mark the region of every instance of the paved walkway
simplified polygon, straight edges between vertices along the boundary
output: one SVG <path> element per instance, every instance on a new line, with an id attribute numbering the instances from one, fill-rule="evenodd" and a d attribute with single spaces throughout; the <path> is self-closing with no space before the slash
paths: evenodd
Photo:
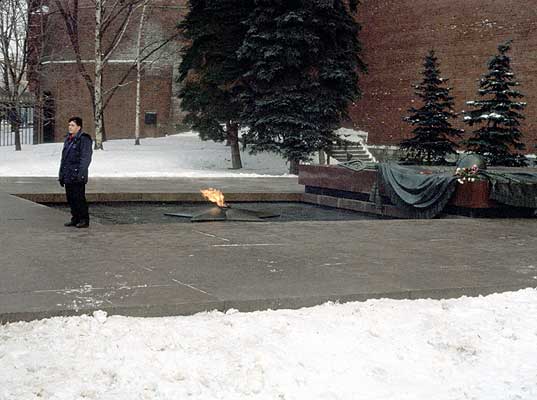
<path id="1" fill-rule="evenodd" d="M 272 308 L 293 308 L 318 304 L 329 300 L 338 301 L 362 300 L 375 297 L 408 298 L 436 298 L 475 295 L 537 286 L 537 223 L 536 219 L 520 220 L 455 219 L 435 220 L 384 220 L 329 222 L 301 222 L 229 223 L 145 225 L 102 225 L 94 223 L 87 231 L 62 227 L 67 217 L 65 213 L 14 196 L 9 193 L 38 193 L 52 189 L 53 180 L 30 178 L 8 180 L 4 177 L 0 183 L 0 321 L 28 320 L 59 315 L 76 315 L 102 309 L 112 314 L 143 316 L 181 315 L 207 310 L 235 308 L 245 311 Z M 279 193 L 275 188 L 297 194 L 300 187 L 293 178 L 282 178 L 288 181 L 213 180 L 211 185 L 240 192 Z M 89 190 L 113 191 L 121 188 L 165 192 L 180 186 L 176 180 L 151 180 L 148 187 L 136 180 L 96 180 Z M 206 182 L 192 181 L 192 187 L 205 186 Z M 61 193 L 61 188 L 54 188 L 54 193 Z"/>

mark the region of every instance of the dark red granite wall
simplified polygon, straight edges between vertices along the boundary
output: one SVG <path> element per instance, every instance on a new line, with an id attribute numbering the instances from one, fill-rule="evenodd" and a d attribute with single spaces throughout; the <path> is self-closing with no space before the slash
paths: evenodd
<path id="1" fill-rule="evenodd" d="M 526 118 L 523 128 L 528 149 L 533 151 L 537 138 L 537 20 L 536 16 L 537 0 L 518 1 L 512 0 L 362 0 L 359 20 L 363 26 L 361 37 L 364 47 L 364 57 L 369 67 L 369 74 L 362 78 L 361 85 L 365 96 L 351 108 L 353 128 L 369 131 L 369 144 L 396 144 L 410 133 L 410 128 L 401 119 L 412 104 L 413 94 L 412 85 L 420 80 L 423 58 L 431 48 L 435 49 L 440 62 L 442 75 L 449 78 L 458 111 L 466 109 L 464 101 L 476 99 L 479 78 L 486 70 L 487 61 L 496 51 L 498 44 L 513 38 L 511 55 L 513 69 L 521 85 L 520 90 L 525 94 L 528 105 L 525 111 Z"/>

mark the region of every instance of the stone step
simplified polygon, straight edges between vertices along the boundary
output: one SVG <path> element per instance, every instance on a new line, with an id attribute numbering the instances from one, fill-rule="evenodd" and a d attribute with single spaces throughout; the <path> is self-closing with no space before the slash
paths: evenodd
<path id="1" fill-rule="evenodd" d="M 359 152 L 361 153 L 355 152 L 347 152 L 335 151 L 337 152 L 333 152 L 330 154 L 334 157 L 341 156 L 345 156 L 348 154 L 353 155 L 351 156 L 358 157 L 371 158 L 370 155 L 365 152 Z"/>
<path id="2" fill-rule="evenodd" d="M 355 152 L 347 152 L 337 151 L 330 154 L 336 154 L 341 155 L 350 154 L 358 156 L 370 157 L 368 156 L 370 155 L 365 152 L 361 153 Z"/>
<path id="3" fill-rule="evenodd" d="M 333 149 L 336 150 L 346 150 L 344 149 L 351 150 L 363 150 L 363 146 L 359 145 L 355 145 L 351 146 L 334 146 Z"/>
<path id="4" fill-rule="evenodd" d="M 342 147 L 337 149 L 339 150 L 356 151 L 364 151 L 363 147 L 347 147 L 346 149 Z"/>
<path id="5" fill-rule="evenodd" d="M 366 153 L 366 151 L 364 148 L 360 147 L 361 148 L 346 148 L 348 149 L 342 148 L 336 148 L 331 151 L 335 152 L 354 152 L 361 152 Z"/>
<path id="6" fill-rule="evenodd" d="M 373 159 L 370 157 L 360 157 L 352 156 L 351 155 L 350 160 L 354 160 L 358 159 L 358 160 L 366 162 L 373 162 Z M 346 156 L 333 156 L 331 157 L 340 162 L 349 161 L 349 158 Z"/>
<path id="7" fill-rule="evenodd" d="M 351 142 L 347 142 L 340 146 L 334 145 L 331 152 L 330 151 L 330 156 L 337 161 L 342 162 L 354 159 L 355 160 L 359 160 L 365 162 L 374 162 L 375 160 L 371 155 L 366 149 L 362 143 Z"/>

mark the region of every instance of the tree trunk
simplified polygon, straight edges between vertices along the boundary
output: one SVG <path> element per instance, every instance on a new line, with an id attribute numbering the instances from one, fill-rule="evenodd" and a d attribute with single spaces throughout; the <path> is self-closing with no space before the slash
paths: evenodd
<path id="1" fill-rule="evenodd" d="M 14 126 L 15 142 L 15 149 L 16 151 L 20 151 L 22 150 L 21 143 L 20 129 L 20 125 L 17 121 Z"/>
<path id="2" fill-rule="evenodd" d="M 105 108 L 107 108 L 103 106 L 102 114 L 101 118 L 102 122 L 102 141 L 103 143 L 107 141 L 105 115 Z M 101 149 L 104 149 L 103 145 L 101 145 Z"/>
<path id="3" fill-rule="evenodd" d="M 99 72 L 99 75 L 96 74 L 95 97 L 96 104 L 95 111 L 94 119 L 95 131 L 95 150 L 103 150 L 103 124 L 102 95 L 101 86 L 98 84 L 102 77 Z"/>
<path id="4" fill-rule="evenodd" d="M 135 145 L 140 145 L 140 128 L 141 106 L 141 72 L 142 64 L 140 59 L 141 53 L 141 46 L 143 27 L 148 1 L 146 0 L 143 5 L 138 32 L 136 53 L 136 68 L 137 72 L 136 89 L 136 94 L 135 131 Z"/>
<path id="5" fill-rule="evenodd" d="M 141 85 L 141 74 L 139 62 L 138 61 L 137 72 L 136 95 L 136 101 L 135 124 L 135 145 L 140 145 L 140 129 L 141 107 L 140 93 Z"/>
<path id="6" fill-rule="evenodd" d="M 11 129 L 14 135 L 15 143 L 15 149 L 16 151 L 20 151 L 22 150 L 21 146 L 20 125 L 20 118 L 18 110 L 14 108 L 12 112 L 12 114 Z"/>
<path id="7" fill-rule="evenodd" d="M 242 169 L 242 163 L 240 153 L 239 143 L 238 136 L 238 123 L 228 122 L 226 125 L 227 135 L 230 145 L 231 151 L 232 165 L 232 169 Z"/>
<path id="8" fill-rule="evenodd" d="M 106 126 L 105 112 L 106 106 L 104 103 L 104 96 L 103 98 L 103 102 L 101 118 L 102 130 L 102 141 L 103 143 L 107 141 Z M 104 80 L 104 77 L 102 73 L 101 83 L 101 85 Z M 103 89 L 101 86 L 101 93 L 103 93 Z M 103 146 L 104 145 L 101 145 L 101 149 L 104 149 Z"/>
<path id="9" fill-rule="evenodd" d="M 101 32 L 102 16 L 103 12 L 102 7 L 102 0 L 96 0 L 95 3 L 96 8 L 95 13 L 96 18 L 95 27 L 95 83 L 94 87 L 95 93 L 95 110 L 94 114 L 95 134 L 95 150 L 103 150 L 103 107 L 102 84 L 103 67 L 102 42 Z"/>
<path id="10" fill-rule="evenodd" d="M 319 164 L 321 165 L 325 165 L 326 163 L 325 153 L 323 149 L 319 150 Z"/>
<path id="11" fill-rule="evenodd" d="M 290 164 L 289 173 L 294 175 L 298 175 L 299 169 L 299 160 L 293 159 L 291 159 L 289 160 Z"/>
<path id="12" fill-rule="evenodd" d="M 137 70 L 136 93 L 136 101 L 135 108 L 136 106 L 135 117 L 135 145 L 140 145 L 140 129 L 141 107 L 141 98 L 140 100 L 141 94 L 141 64 L 139 60 L 140 40 L 140 36 L 139 34 L 138 43 L 138 47 L 137 51 L 138 53 Z M 145 5 L 144 8 L 145 11 Z"/>

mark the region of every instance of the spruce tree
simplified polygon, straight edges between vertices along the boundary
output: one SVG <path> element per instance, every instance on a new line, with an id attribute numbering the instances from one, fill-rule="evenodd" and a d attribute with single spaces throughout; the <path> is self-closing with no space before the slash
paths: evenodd
<path id="1" fill-rule="evenodd" d="M 425 58 L 422 82 L 415 86 L 416 94 L 421 100 L 423 104 L 420 108 L 409 108 L 410 115 L 402 118 L 414 127 L 413 132 L 414 136 L 401 142 L 400 148 L 407 151 L 408 157 L 419 163 L 438 164 L 445 162 L 446 155 L 455 153 L 458 146 L 452 139 L 461 136 L 462 131 L 452 127 L 450 120 L 457 117 L 453 110 L 454 101 L 450 94 L 451 88 L 442 86 L 447 82 L 446 78 L 441 78 L 438 61 L 433 49 Z"/>
<path id="2" fill-rule="evenodd" d="M 228 141 L 231 147 L 232 167 L 237 169 L 242 167 L 239 148 L 238 131 L 239 131 L 241 106 L 235 99 L 233 92 L 245 70 L 242 64 L 237 57 L 237 51 L 242 44 L 247 28 L 242 22 L 246 19 L 253 7 L 253 0 L 190 0 L 188 14 L 179 26 L 190 43 L 183 51 L 179 78 L 183 85 L 179 95 L 182 100 L 181 106 L 187 113 L 184 121 L 200 134 L 201 140 Z"/>
<path id="3" fill-rule="evenodd" d="M 240 93 L 243 107 L 242 119 L 250 130 L 246 136 L 253 152 L 272 151 L 280 154 L 290 161 L 290 173 L 297 173 L 299 161 L 308 160 L 313 152 L 329 147 L 336 138 L 335 131 L 347 115 L 347 107 L 359 96 L 358 75 L 365 67 L 359 56 L 361 48 L 357 37 L 359 28 L 345 0 L 255 0 L 255 8 L 247 22 L 249 28 L 238 56 L 249 68 L 244 77 L 247 84 Z"/>
<path id="4" fill-rule="evenodd" d="M 479 127 L 473 132 L 473 136 L 465 142 L 469 150 L 482 155 L 489 165 L 520 166 L 526 165 L 525 157 L 515 150 L 525 150 L 525 145 L 520 141 L 522 134 L 519 121 L 525 117 L 520 112 L 527 104 L 516 100 L 525 96 L 513 88 L 519 85 L 511 69 L 510 60 L 506 53 L 510 50 L 510 41 L 498 46 L 499 54 L 495 55 L 488 63 L 488 73 L 481 78 L 479 94 L 483 99 L 466 103 L 476 109 L 468 112 L 464 119 L 468 125 Z"/>

